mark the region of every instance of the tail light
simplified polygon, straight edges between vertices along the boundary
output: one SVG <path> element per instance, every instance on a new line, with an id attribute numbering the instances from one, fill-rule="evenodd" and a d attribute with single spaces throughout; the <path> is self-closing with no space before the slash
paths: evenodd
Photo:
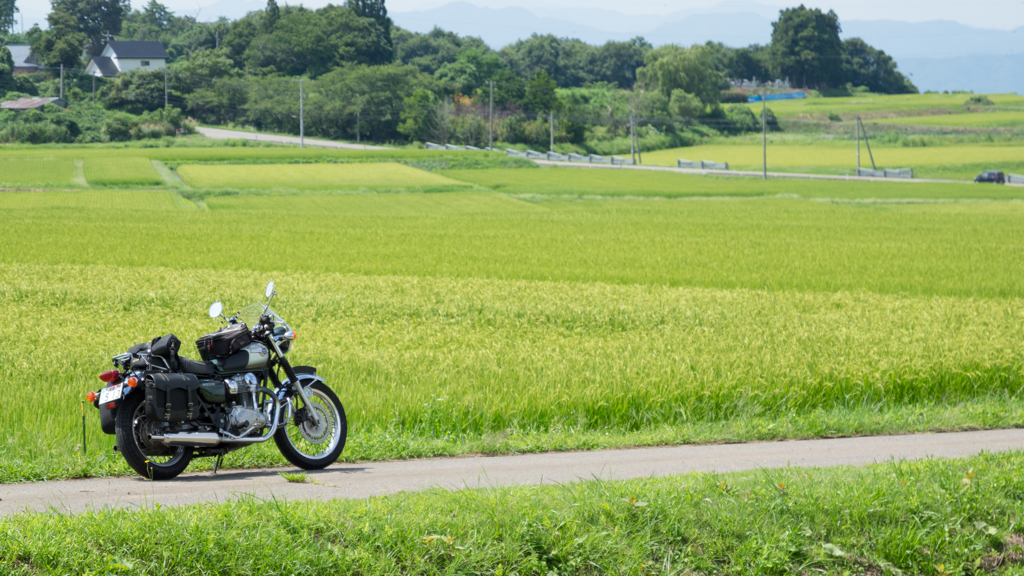
<path id="1" fill-rule="evenodd" d="M 98 377 L 103 381 L 108 383 L 112 383 L 120 378 L 120 372 L 117 370 L 112 370 L 101 373 Z"/>
<path id="2" fill-rule="evenodd" d="M 86 396 L 86 400 L 91 403 L 95 402 L 98 396 L 95 392 L 89 391 Z"/>

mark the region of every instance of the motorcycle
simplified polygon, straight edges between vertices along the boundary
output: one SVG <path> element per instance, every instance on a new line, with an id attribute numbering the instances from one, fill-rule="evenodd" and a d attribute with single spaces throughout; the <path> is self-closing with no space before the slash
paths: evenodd
<path id="1" fill-rule="evenodd" d="M 347 421 L 343 405 L 313 366 L 292 366 L 286 356 L 297 337 L 292 327 L 269 307 L 276 293 L 271 281 L 265 291 L 266 303 L 256 302 L 226 319 L 221 302 L 214 302 L 209 309 L 210 318 L 221 318 L 227 325 L 195 341 L 201 358 L 199 362 L 179 355 L 180 341 L 172 334 L 141 343 L 112 358 L 115 369 L 99 375 L 107 387 L 88 393 L 86 398 L 99 410 L 102 432 L 116 436 L 116 449 L 137 473 L 152 480 L 169 480 L 181 474 L 195 457 L 215 457 L 214 474 L 224 454 L 273 439 L 283 456 L 294 465 L 307 470 L 321 469 L 337 461 L 344 447 L 347 434 Z"/>

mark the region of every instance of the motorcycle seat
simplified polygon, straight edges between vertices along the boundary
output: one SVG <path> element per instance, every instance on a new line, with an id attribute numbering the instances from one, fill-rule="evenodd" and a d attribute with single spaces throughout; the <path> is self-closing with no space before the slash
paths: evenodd
<path id="1" fill-rule="evenodd" d="M 216 365 L 211 362 L 203 362 L 191 360 L 182 356 L 178 356 L 178 362 L 182 372 L 188 374 L 193 374 L 197 376 L 212 376 L 216 374 Z"/>

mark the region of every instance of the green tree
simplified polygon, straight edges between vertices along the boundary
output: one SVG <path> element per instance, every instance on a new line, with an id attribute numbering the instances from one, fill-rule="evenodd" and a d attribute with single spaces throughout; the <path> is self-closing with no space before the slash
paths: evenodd
<path id="1" fill-rule="evenodd" d="M 497 109 L 508 108 L 522 105 L 526 94 L 526 83 L 518 76 L 506 68 L 502 68 L 486 80 L 495 82 L 494 91 L 494 104 Z M 477 89 L 475 96 L 478 102 L 489 103 L 490 99 L 490 87 L 485 83 Z"/>
<path id="2" fill-rule="evenodd" d="M 770 55 L 767 46 L 753 45 L 746 48 L 735 49 L 729 54 L 726 64 L 727 76 L 731 78 L 748 80 L 757 79 L 762 82 L 770 79 Z"/>
<path id="3" fill-rule="evenodd" d="M 652 50 L 652 46 L 640 36 L 629 41 L 623 42 L 609 41 L 597 49 L 597 57 L 595 63 L 595 68 L 592 73 L 593 81 L 614 84 L 623 89 L 627 89 L 636 83 L 636 70 L 643 65 L 646 53 Z"/>
<path id="4" fill-rule="evenodd" d="M 540 70 L 535 73 L 533 77 L 526 85 L 523 103 L 525 108 L 538 114 L 554 110 L 558 101 L 555 90 L 556 86 L 555 80 L 549 76 L 546 71 Z"/>
<path id="5" fill-rule="evenodd" d="M 696 45 L 690 48 L 683 48 L 673 45 L 667 45 L 649 52 L 645 59 L 645 66 L 637 70 L 638 81 L 653 89 L 658 90 L 669 100 L 674 90 L 680 89 L 695 96 L 706 106 L 715 106 L 719 102 L 721 89 L 725 81 L 723 75 L 715 69 L 712 50 L 703 45 Z"/>
<path id="6" fill-rule="evenodd" d="M 6 31 L 9 30 L 13 32 L 15 23 L 15 16 L 19 11 L 16 5 L 16 0 L 0 0 L 0 30 Z"/>
<path id="7" fill-rule="evenodd" d="M 474 48 L 469 48 L 460 53 L 456 61 L 444 64 L 435 72 L 435 77 L 443 83 L 456 89 L 461 93 L 467 95 L 471 94 L 504 67 L 496 53 L 482 53 Z"/>
<path id="8" fill-rule="evenodd" d="M 388 62 L 390 62 L 393 57 L 392 31 L 393 23 L 388 15 L 384 0 L 346 0 L 346 6 L 352 10 L 357 16 L 364 18 L 368 18 L 376 22 L 380 30 L 381 37 L 386 39 L 387 47 L 389 53 Z"/>
<path id="9" fill-rule="evenodd" d="M 897 66 L 894 60 L 882 50 L 875 49 L 859 38 L 851 38 L 843 41 L 844 55 L 844 72 L 845 80 L 855 86 L 866 86 L 870 91 L 889 94 L 918 93 L 917 89 L 904 75 L 897 71 Z"/>
<path id="10" fill-rule="evenodd" d="M 423 34 L 414 33 L 400 28 L 394 28 L 392 33 L 395 60 L 403 64 L 410 64 L 415 66 L 425 73 L 433 75 L 443 64 L 455 62 L 464 50 L 474 49 L 481 54 L 492 53 L 491 49 L 479 38 L 473 37 L 461 37 L 454 33 L 435 27 L 429 33 Z"/>
<path id="11" fill-rule="evenodd" d="M 32 50 L 45 66 L 58 66 L 62 64 L 66 67 L 77 68 L 82 67 L 81 55 L 88 38 L 85 33 L 79 32 L 78 22 L 74 16 L 65 12 L 55 11 L 49 14 L 47 18 L 49 25 L 48 29 L 32 35 L 33 40 L 31 44 Z"/>
<path id="12" fill-rule="evenodd" d="M 272 31 L 277 22 L 280 20 L 280 10 L 276 1 L 274 0 L 268 0 L 263 19 L 264 27 L 267 31 Z"/>
<path id="13" fill-rule="evenodd" d="M 16 91 L 18 88 L 18 84 L 13 75 L 14 67 L 14 62 L 10 50 L 5 46 L 0 46 L 0 97 L 3 97 L 7 92 Z"/>
<path id="14" fill-rule="evenodd" d="M 406 136 L 411 140 L 427 140 L 431 137 L 433 116 L 432 112 L 437 102 L 436 96 L 431 92 L 425 89 L 418 89 L 403 100 L 404 106 L 400 114 L 401 123 L 397 127 L 397 131 Z"/>
<path id="15" fill-rule="evenodd" d="M 90 55 L 95 56 L 103 51 L 106 34 L 117 35 L 121 33 L 123 20 L 130 13 L 131 9 L 129 0 L 51 0 L 52 12 L 64 12 L 74 17 L 76 21 L 76 30 L 87 36 L 87 46 Z"/>
<path id="16" fill-rule="evenodd" d="M 843 46 L 839 36 L 841 29 L 838 16 L 832 10 L 825 14 L 819 9 L 808 9 L 802 3 L 799 7 L 781 10 L 779 20 L 773 23 L 772 42 L 773 68 L 779 77 L 788 77 L 795 83 L 804 87 L 826 88 L 840 84 L 843 77 Z"/>
<path id="17" fill-rule="evenodd" d="M 577 87 L 595 80 L 594 74 L 598 57 L 596 48 L 577 39 L 564 39 L 551 35 L 535 35 L 505 47 L 498 53 L 508 68 L 524 79 L 531 79 L 542 69 L 561 87 Z"/>
<path id="18" fill-rule="evenodd" d="M 698 117 L 704 110 L 704 104 L 694 95 L 686 92 L 682 89 L 674 89 L 671 93 L 669 108 L 670 115 L 674 118 L 680 118 L 693 119 Z"/>

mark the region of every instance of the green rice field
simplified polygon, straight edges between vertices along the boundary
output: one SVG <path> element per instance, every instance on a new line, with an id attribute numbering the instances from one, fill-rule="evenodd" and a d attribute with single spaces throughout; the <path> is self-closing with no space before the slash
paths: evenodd
<path id="1" fill-rule="evenodd" d="M 997 112 L 975 113 L 946 114 L 890 118 L 877 118 L 868 121 L 875 123 L 922 126 L 953 126 L 957 127 L 968 126 L 990 127 L 1011 126 L 1019 126 L 1024 124 L 1024 111 L 1012 111 L 1010 112 Z"/>
<path id="2" fill-rule="evenodd" d="M 140 157 L 118 157 L 116 158 L 90 158 L 84 162 L 85 178 L 90 185 L 107 186 L 150 186 L 163 184 L 163 180 L 148 160 Z"/>
<path id="3" fill-rule="evenodd" d="M 826 118 L 828 114 L 838 114 L 849 120 L 859 114 L 869 118 L 876 114 L 892 115 L 901 113 L 908 116 L 934 110 L 965 112 L 964 104 L 973 95 L 967 94 L 913 94 L 895 95 L 866 94 L 843 98 L 809 98 L 801 100 L 789 100 L 769 101 L 767 104 L 778 117 L 812 116 Z M 985 95 L 999 108 L 1024 108 L 1024 97 L 1013 93 Z M 748 104 L 753 112 L 759 113 L 763 104 L 759 102 Z"/>
<path id="4" fill-rule="evenodd" d="M 397 163 L 381 163 L 317 164 L 205 165 L 185 165 L 180 167 L 178 172 L 187 184 L 195 187 L 212 188 L 264 189 L 284 188 L 306 190 L 320 190 L 374 188 L 411 188 L 465 186 L 462 183 L 428 172 Z"/>
<path id="5" fill-rule="evenodd" d="M 972 179 L 982 170 L 995 169 L 1011 172 L 1024 172 L 1024 146 L 983 144 L 913 147 L 880 146 L 877 142 L 871 145 L 877 167 L 897 168 L 910 167 L 915 169 L 915 177 L 966 180 Z M 857 149 L 854 140 L 805 144 L 769 143 L 767 157 L 768 171 L 783 171 L 831 174 L 855 174 L 857 163 Z M 761 144 L 744 144 L 707 145 L 647 152 L 643 154 L 643 164 L 674 166 L 679 158 L 697 161 L 706 160 L 729 163 L 731 169 L 758 171 L 762 169 L 763 150 Z M 870 168 L 871 164 L 866 144 L 861 142 L 861 167 Z"/>
<path id="6" fill-rule="evenodd" d="M 1024 199 L 1024 188 L 1002 186 L 967 186 L 961 183 L 929 183 L 925 185 L 903 181 L 889 182 L 875 182 L 867 185 L 836 180 L 806 180 L 741 178 L 685 175 L 667 172 L 596 168 L 555 167 L 536 170 L 498 169 L 456 170 L 440 171 L 443 175 L 505 194 L 534 199 L 550 196 L 649 198 L 700 198 L 723 197 L 728 198 L 773 196 L 828 200 L 876 200 L 907 201 L 931 199 L 937 200 Z"/>
<path id="7" fill-rule="evenodd" d="M 325 193 L 213 195 L 193 203 L 172 191 L 82 190 L 0 193 L 0 311 L 9 328 L 0 333 L 0 381 L 8 408 L 0 413 L 0 481 L 126 473 L 126 466 L 89 411 L 87 453 L 81 451 L 81 397 L 97 387 L 111 355 L 170 331 L 187 343 L 217 326 L 204 313 L 214 299 L 235 310 L 257 299 L 268 279 L 279 285 L 275 307 L 301 334 L 292 359 L 317 366 L 347 405 L 351 434 L 345 457 L 351 460 L 451 454 L 994 427 L 1024 425 L 1021 399 L 1024 325 L 1023 203 L 999 200 L 936 201 L 895 198 L 900 190 L 943 198 L 990 187 L 829 181 L 828 198 L 889 197 L 887 201 L 813 201 L 805 183 L 564 169 L 450 171 L 438 174 L 410 172 L 479 185 L 475 190 L 427 194 L 343 195 Z M 283 463 L 273 447 L 262 446 L 228 455 L 230 467 Z M 676 183 L 726 198 L 669 199 Z M 111 209 L 128 207 L 133 217 L 111 222 Z"/>
<path id="8" fill-rule="evenodd" d="M 13 187 L 67 187 L 75 185 L 75 161 L 71 158 L 14 158 L 6 157 L 0 159 L 0 186 Z"/>

